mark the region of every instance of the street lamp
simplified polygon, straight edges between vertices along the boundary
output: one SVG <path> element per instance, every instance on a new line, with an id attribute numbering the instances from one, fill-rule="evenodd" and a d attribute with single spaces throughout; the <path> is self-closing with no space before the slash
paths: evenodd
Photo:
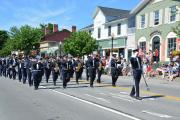
<path id="1" fill-rule="evenodd" d="M 61 55 L 61 46 L 62 42 L 60 40 L 60 57 Z"/>
<path id="2" fill-rule="evenodd" d="M 111 55 L 113 55 L 113 45 L 114 37 L 114 33 L 111 34 L 112 39 L 112 43 L 111 46 L 112 44 L 111 51 Z"/>

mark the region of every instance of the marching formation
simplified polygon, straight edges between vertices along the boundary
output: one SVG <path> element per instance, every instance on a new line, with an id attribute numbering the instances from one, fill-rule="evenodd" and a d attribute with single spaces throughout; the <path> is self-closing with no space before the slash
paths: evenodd
<path id="1" fill-rule="evenodd" d="M 58 79 L 62 80 L 63 85 L 63 89 L 67 87 L 67 83 L 74 77 L 78 86 L 79 82 L 79 78 L 81 80 L 84 67 L 86 71 L 86 80 L 89 81 L 90 85 L 88 86 L 92 87 L 97 75 L 97 83 L 101 83 L 101 75 L 103 74 L 103 70 L 105 66 L 105 65 L 100 56 L 96 55 L 88 56 L 86 61 L 84 61 L 78 57 L 72 58 L 74 57 L 67 57 L 69 56 L 65 55 L 62 57 L 47 57 L 43 58 L 39 57 L 34 58 L 32 57 L 24 57 L 20 56 L 18 57 L 15 55 L 10 56 L 12 57 L 6 58 L 0 58 L 0 76 L 8 77 L 13 80 L 17 79 L 24 84 L 28 83 L 30 87 L 33 86 L 35 90 L 37 90 L 42 80 L 43 76 L 45 77 L 45 81 L 48 83 L 51 75 L 53 77 L 52 78 L 54 86 L 56 86 L 56 82 Z M 139 85 L 142 71 L 141 70 L 142 67 L 140 58 L 138 56 L 138 50 L 134 50 L 134 57 L 131 58 L 130 61 L 132 65 L 133 71 L 134 84 L 135 83 L 132 89 L 130 96 L 139 98 Z M 115 54 L 111 56 L 109 66 L 112 79 L 112 86 L 116 86 L 116 83 L 121 71 L 121 60 L 116 58 Z M 136 92 L 136 97 L 135 95 Z"/>
<path id="2" fill-rule="evenodd" d="M 90 78 L 90 87 L 93 87 L 93 83 L 96 77 L 96 72 L 98 76 L 97 82 L 99 83 L 101 82 L 101 78 L 103 67 L 104 67 L 100 58 L 98 55 L 94 56 L 88 56 L 88 60 L 84 61 L 78 57 L 74 58 L 66 56 L 66 55 L 62 57 L 47 57 L 43 58 L 23 57 L 18 57 L 15 55 L 10 56 L 12 57 L 6 58 L 0 58 L 0 76 L 8 77 L 13 80 L 17 79 L 25 85 L 27 81 L 30 87 L 34 85 L 34 89 L 37 90 L 39 85 L 42 81 L 42 77 L 44 76 L 47 83 L 52 75 L 54 86 L 56 86 L 56 82 L 58 78 L 62 80 L 63 84 L 63 88 L 67 88 L 67 84 L 70 80 L 75 74 L 75 79 L 77 84 L 79 84 L 79 80 L 82 76 L 82 74 L 85 67 L 86 69 L 87 82 Z"/>

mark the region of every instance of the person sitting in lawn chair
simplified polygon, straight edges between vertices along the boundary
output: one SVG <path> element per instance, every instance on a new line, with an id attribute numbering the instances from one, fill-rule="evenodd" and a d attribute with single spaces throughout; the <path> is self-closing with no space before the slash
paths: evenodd
<path id="1" fill-rule="evenodd" d="M 176 77 L 180 77 L 180 58 L 179 57 L 174 60 L 175 62 L 173 68 L 172 68 L 170 72 L 169 70 L 169 80 L 173 81 Z"/>

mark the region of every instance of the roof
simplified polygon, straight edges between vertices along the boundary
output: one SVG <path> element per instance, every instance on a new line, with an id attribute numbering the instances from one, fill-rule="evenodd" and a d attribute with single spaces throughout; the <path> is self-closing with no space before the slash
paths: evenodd
<path id="1" fill-rule="evenodd" d="M 126 10 L 114 8 L 105 7 L 99 6 L 98 5 L 93 15 L 93 19 L 97 14 L 99 10 L 101 10 L 105 16 L 110 17 L 112 18 L 110 19 L 108 19 L 107 22 L 110 22 L 122 19 L 128 18 L 130 15 L 130 10 Z M 81 29 L 82 30 L 90 28 L 94 27 L 93 26 L 93 24 L 89 25 Z"/>
<path id="2" fill-rule="evenodd" d="M 135 8 L 131 10 L 130 14 L 135 14 L 139 12 L 144 6 L 148 4 L 151 0 L 142 0 Z"/>
<path id="3" fill-rule="evenodd" d="M 98 6 L 93 16 L 94 17 L 95 17 L 99 9 L 100 10 L 101 10 L 105 16 L 118 17 L 117 19 L 121 19 L 126 18 L 129 16 L 130 11 L 128 10 L 119 9 L 106 7 Z"/>
<path id="4" fill-rule="evenodd" d="M 107 16 L 115 16 L 122 17 L 123 18 L 128 16 L 130 11 L 129 10 L 125 10 L 113 8 L 103 7 L 99 6 L 99 7 L 103 13 Z"/>
<path id="5" fill-rule="evenodd" d="M 61 41 L 62 43 L 65 39 L 66 38 L 70 37 L 71 32 L 69 30 L 65 29 L 61 30 L 63 31 L 59 31 L 49 34 L 45 35 L 42 39 L 42 41 L 51 41 L 55 42 L 53 41 L 60 42 Z"/>
<path id="6" fill-rule="evenodd" d="M 89 29 L 87 28 L 91 28 L 95 25 L 91 24 L 87 26 L 79 30 Z"/>

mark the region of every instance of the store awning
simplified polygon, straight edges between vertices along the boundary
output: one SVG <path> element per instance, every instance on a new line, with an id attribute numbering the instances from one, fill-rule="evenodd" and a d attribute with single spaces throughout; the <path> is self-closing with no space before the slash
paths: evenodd
<path id="1" fill-rule="evenodd" d="M 113 41 L 113 48 L 122 48 L 126 46 L 126 42 L 127 38 L 123 37 L 124 38 L 114 38 Z M 103 40 L 97 40 L 98 44 L 98 45 L 102 47 L 102 49 L 111 49 L 112 45 L 112 39 L 105 39 Z"/>

